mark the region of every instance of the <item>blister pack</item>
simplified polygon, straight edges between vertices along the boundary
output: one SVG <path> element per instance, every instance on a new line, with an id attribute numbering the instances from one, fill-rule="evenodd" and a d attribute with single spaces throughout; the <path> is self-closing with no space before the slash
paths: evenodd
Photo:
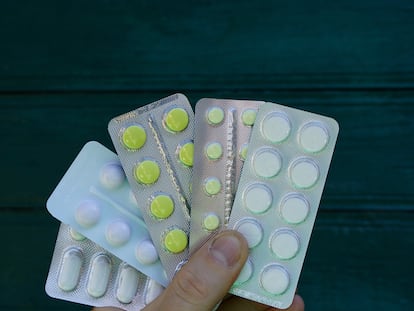
<path id="1" fill-rule="evenodd" d="M 97 142 L 88 142 L 82 149 L 47 201 L 47 208 L 52 215 L 62 222 L 69 225 L 75 230 L 143 273 L 165 286 L 168 282 L 166 275 L 141 214 L 140 209 L 128 183 L 124 172 L 116 154 Z"/>
<path id="2" fill-rule="evenodd" d="M 334 149 L 339 129 L 337 122 L 331 118 L 271 103 L 266 103 L 260 106 L 251 135 L 249 146 L 230 217 L 229 228 L 237 230 L 246 237 L 250 250 L 249 258 L 241 273 L 231 289 L 231 293 L 278 308 L 286 308 L 292 303 L 308 245 Z"/>
<path id="3" fill-rule="evenodd" d="M 97 245 L 65 224 L 61 224 L 58 235 L 45 287 L 47 294 L 54 298 L 97 307 L 107 306 L 120 308 L 126 310 L 140 310 L 163 292 L 163 286 L 146 276 Z"/>
<path id="4" fill-rule="evenodd" d="M 109 122 L 108 129 L 116 150 L 134 194 L 139 201 L 143 216 L 169 279 L 173 277 L 177 269 L 188 259 L 188 238 L 190 217 L 189 213 L 190 191 L 190 184 L 192 173 L 194 145 L 193 141 L 194 115 L 191 107 L 186 97 L 181 94 L 176 94 L 122 115 L 114 118 Z"/>
<path id="5" fill-rule="evenodd" d="M 264 102 L 258 101 L 213 99 L 205 98 L 198 101 L 195 107 L 195 120 L 194 155 L 193 185 L 190 236 L 190 252 L 195 251 L 213 233 L 227 226 L 242 167 L 246 155 L 250 133 L 256 117 L 258 107 Z"/>

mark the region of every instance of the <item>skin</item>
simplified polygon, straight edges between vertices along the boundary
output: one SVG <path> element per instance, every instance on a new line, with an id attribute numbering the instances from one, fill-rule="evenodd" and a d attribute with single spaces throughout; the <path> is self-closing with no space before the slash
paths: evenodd
<path id="1" fill-rule="evenodd" d="M 242 235 L 236 231 L 229 230 L 222 232 L 207 242 L 192 255 L 190 259 L 175 276 L 170 284 L 159 297 L 142 310 L 147 311 L 165 310 L 174 311 L 211 311 L 221 301 L 218 311 L 234 310 L 243 311 L 252 311 L 259 310 L 276 311 L 281 309 L 274 308 L 235 296 L 227 294 L 231 286 L 237 278 L 248 256 L 248 247 L 246 241 Z M 285 311 L 304 311 L 304 303 L 301 297 L 296 295 L 291 306 Z M 93 311 L 115 311 L 121 309 L 105 307 L 107 308 L 94 308 Z"/>

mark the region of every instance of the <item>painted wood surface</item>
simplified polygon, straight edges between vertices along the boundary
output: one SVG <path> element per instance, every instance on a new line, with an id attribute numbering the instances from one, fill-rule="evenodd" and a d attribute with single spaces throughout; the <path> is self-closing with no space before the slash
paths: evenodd
<path id="1" fill-rule="evenodd" d="M 414 256 L 414 151 L 412 135 L 414 128 L 414 4 L 409 0 L 323 1 L 245 1 L 173 1 L 165 2 L 124 0 L 52 1 L 0 1 L 0 130 L 2 139 L 0 169 L 0 235 L 3 239 L 0 279 L 0 310 L 87 310 L 91 308 L 51 299 L 44 292 L 44 284 L 59 224 L 45 211 L 46 200 L 82 146 L 89 140 L 97 140 L 111 148 L 106 122 L 112 117 L 176 92 L 185 93 L 193 104 L 202 97 L 267 100 L 334 117 L 342 127 L 298 291 L 303 295 L 308 310 L 410 310 L 414 304 L 413 268 Z"/>

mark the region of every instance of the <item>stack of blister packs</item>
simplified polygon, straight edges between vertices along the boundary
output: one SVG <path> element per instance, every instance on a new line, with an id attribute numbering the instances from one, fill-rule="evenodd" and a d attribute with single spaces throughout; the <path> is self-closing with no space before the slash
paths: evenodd
<path id="1" fill-rule="evenodd" d="M 108 128 L 117 155 L 97 142 L 87 142 L 48 200 L 47 209 L 61 224 L 46 284 L 46 291 L 51 297 L 93 306 L 112 306 L 128 310 L 140 310 L 157 297 L 192 253 L 214 234 L 225 229 L 236 229 L 246 237 L 250 251 L 249 257 L 230 293 L 279 308 L 286 308 L 292 303 L 314 223 L 338 133 L 338 124 L 330 118 L 272 103 L 242 100 L 201 99 L 195 106 L 195 115 L 186 97 L 181 94 L 176 94 L 111 119 Z"/>

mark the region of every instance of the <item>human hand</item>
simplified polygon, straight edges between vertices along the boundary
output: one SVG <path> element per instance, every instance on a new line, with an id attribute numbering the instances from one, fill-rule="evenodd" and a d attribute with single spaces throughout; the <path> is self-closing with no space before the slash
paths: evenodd
<path id="1" fill-rule="evenodd" d="M 248 247 L 245 239 L 239 232 L 228 230 L 220 233 L 202 246 L 198 251 L 193 254 L 189 260 L 175 276 L 172 281 L 159 297 L 143 309 L 145 311 L 156 311 L 160 310 L 179 311 L 211 311 L 221 301 L 218 311 L 232 310 L 249 311 L 262 310 L 273 311 L 280 310 L 232 295 L 227 295 L 230 288 L 237 278 L 248 256 Z M 296 295 L 292 304 L 286 311 L 304 311 L 304 303 L 301 297 Z M 95 308 L 94 311 L 113 311 L 119 309 L 113 308 Z"/>

